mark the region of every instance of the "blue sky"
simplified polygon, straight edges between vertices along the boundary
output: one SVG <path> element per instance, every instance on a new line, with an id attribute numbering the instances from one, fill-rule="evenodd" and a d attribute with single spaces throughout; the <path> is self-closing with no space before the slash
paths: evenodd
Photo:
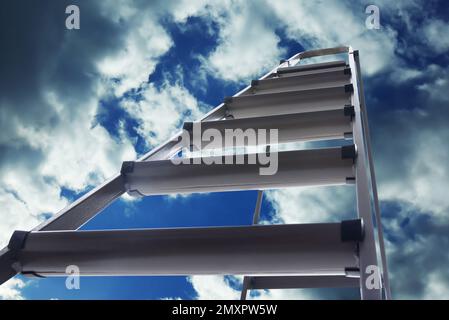
<path id="1" fill-rule="evenodd" d="M 122 161 L 134 159 L 171 136 L 184 121 L 196 119 L 222 101 L 223 97 L 232 95 L 276 65 L 278 61 L 304 50 L 349 44 L 360 50 L 387 246 L 393 294 L 395 298 L 449 299 L 449 254 L 442 249 L 449 241 L 449 169 L 449 125 L 448 91 L 449 7 L 442 1 L 382 1 L 370 2 L 334 1 L 316 2 L 295 0 L 273 1 L 57 1 L 20 1 L 5 1 L 0 12 L 0 71 L 0 234 L 0 243 L 6 244 L 13 230 L 31 228 L 119 170 Z M 20 276 L 0 287 L 0 299 L 84 299 L 239 298 L 240 277 L 114 277 L 81 278 L 81 290 L 66 290 L 63 278 L 31 279 Z M 135 200 L 124 196 L 83 227 L 89 229 L 230 225 L 250 224 L 256 196 L 255 191 L 176 197 L 151 197 Z M 336 221 L 353 215 L 354 187 L 341 187 L 271 190 L 265 194 L 261 219 L 266 223 L 291 223 Z M 358 292 L 349 290 L 285 290 L 253 292 L 251 298 L 305 299 L 355 298 Z M 77 3 L 81 12 L 81 29 L 67 31 L 65 7 Z M 380 30 L 368 30 L 365 25 L 367 4 L 376 4 L 380 10 Z"/>

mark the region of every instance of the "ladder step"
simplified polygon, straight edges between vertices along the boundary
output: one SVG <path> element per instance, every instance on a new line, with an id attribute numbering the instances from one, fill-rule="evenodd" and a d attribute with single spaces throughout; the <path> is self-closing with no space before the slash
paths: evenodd
<path id="1" fill-rule="evenodd" d="M 343 65 L 345 66 L 340 66 L 327 68 L 323 69 L 315 69 L 302 71 L 287 73 L 279 73 L 275 72 L 273 73 L 268 77 L 265 79 L 282 79 L 292 77 L 302 76 L 315 75 L 319 76 L 321 73 L 336 72 L 342 72 L 346 69 L 351 68 L 347 65 Z"/>
<path id="2" fill-rule="evenodd" d="M 249 145 L 254 145 L 257 134 L 256 130 L 267 129 L 267 138 L 269 129 L 278 129 L 278 142 L 283 143 L 301 141 L 309 141 L 329 139 L 341 139 L 347 137 L 352 131 L 352 112 L 348 111 L 350 107 L 340 108 L 341 109 L 322 111 L 301 113 L 249 118 L 199 122 L 188 122 L 184 123 L 184 129 L 189 131 L 193 143 L 193 127 L 197 133 L 202 135 L 207 130 L 214 129 L 219 131 L 223 137 L 225 134 L 225 130 L 234 130 L 236 136 L 235 143 L 236 146 Z M 216 148 L 216 143 L 215 146 L 209 142 L 202 142 L 201 146 L 197 146 L 197 148 L 206 149 Z M 249 136 L 254 137 L 250 141 L 244 138 Z"/>
<path id="3" fill-rule="evenodd" d="M 308 73 L 304 74 L 304 73 L 295 74 L 289 77 L 271 78 L 260 80 L 253 80 L 251 83 L 252 88 L 243 94 L 242 95 L 260 94 L 273 93 L 302 90 L 333 86 L 343 86 L 350 83 L 351 72 L 350 68 L 338 68 L 319 70 L 322 72 Z"/>
<path id="4" fill-rule="evenodd" d="M 316 186 L 345 184 L 354 180 L 353 165 L 355 154 L 355 146 L 338 147 L 306 150 L 277 152 L 277 162 L 273 152 L 270 164 L 262 161 L 256 154 L 234 155 L 214 157 L 192 158 L 187 158 L 188 163 L 175 164 L 170 160 L 137 162 L 131 161 L 122 163 L 122 171 L 127 191 L 132 195 L 158 195 L 178 193 L 190 193 L 213 192 L 241 190 L 259 190 L 273 188 L 300 186 Z M 241 164 L 237 164 L 237 160 L 241 160 Z M 248 160 L 254 160 L 253 164 Z"/>
<path id="5" fill-rule="evenodd" d="M 352 84 L 347 85 L 323 87 L 316 89 L 311 89 L 292 91 L 277 93 L 272 93 L 252 95 L 247 95 L 224 98 L 228 116 L 232 116 L 234 119 L 265 116 L 329 110 L 333 110 L 342 108 L 342 106 L 350 104 L 350 100 L 353 89 Z"/>
<path id="6" fill-rule="evenodd" d="M 125 230 L 89 231 L 52 231 L 26 232 L 16 231 L 9 246 L 16 249 L 15 254 L 22 273 L 37 276 L 64 276 L 68 265 L 77 265 L 81 275 L 175 275 L 238 274 L 261 275 L 315 274 L 344 274 L 346 268 L 358 268 L 357 245 L 363 234 L 361 220 L 350 220 L 359 226 L 358 231 L 349 235 L 352 240 L 348 241 L 347 229 L 343 228 L 343 223 L 334 223 L 248 226 Z"/>
<path id="7" fill-rule="evenodd" d="M 338 67 L 346 66 L 347 65 L 346 61 L 340 60 L 342 61 L 335 61 L 319 63 L 311 64 L 298 65 L 290 67 L 286 67 L 278 68 L 277 71 L 278 74 L 294 73 L 299 72 L 313 70 L 324 69 Z"/>
<path id="8" fill-rule="evenodd" d="M 324 275 L 320 276 L 262 276 L 250 277 L 248 289 L 258 290 L 263 289 L 288 289 L 311 288 L 356 288 L 360 286 L 360 279 L 343 275 Z"/>

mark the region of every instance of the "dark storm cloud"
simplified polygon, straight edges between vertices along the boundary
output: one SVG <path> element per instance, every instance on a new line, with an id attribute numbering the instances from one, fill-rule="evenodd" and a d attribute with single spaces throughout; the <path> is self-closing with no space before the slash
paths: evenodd
<path id="1" fill-rule="evenodd" d="M 5 1 L 1 5 L 0 32 L 1 45 L 0 56 L 0 126 L 2 130 L 0 141 L 2 151 L 2 162 L 8 159 L 19 159 L 17 151 L 31 153 L 36 157 L 40 157 L 40 153 L 28 147 L 16 134 L 18 124 L 25 127 L 32 126 L 37 129 L 57 126 L 59 120 L 57 113 L 47 102 L 45 94 L 51 90 L 69 108 L 63 111 L 69 113 L 77 111 L 75 107 L 79 102 L 87 99 L 95 89 L 95 83 L 98 79 L 95 62 L 100 57 L 119 48 L 123 39 L 125 29 L 102 14 L 97 1 Z M 81 12 L 81 30 L 67 30 L 65 26 L 66 8 L 70 4 L 79 5 Z"/>

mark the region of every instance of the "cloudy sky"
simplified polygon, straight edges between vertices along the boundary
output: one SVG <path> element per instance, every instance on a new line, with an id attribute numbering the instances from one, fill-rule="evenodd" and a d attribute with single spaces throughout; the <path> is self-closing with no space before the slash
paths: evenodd
<path id="1" fill-rule="evenodd" d="M 3 247 L 15 229 L 30 229 L 119 170 L 122 160 L 133 160 L 173 134 L 183 121 L 197 118 L 277 64 L 279 60 L 304 50 L 349 44 L 360 50 L 390 269 L 393 298 L 449 298 L 449 234 L 449 81 L 449 7 L 442 1 L 377 1 L 373 2 L 284 0 L 184 1 L 41 1 L 7 0 L 0 7 L 0 242 Z M 66 290 L 63 278 L 32 280 L 19 276 L 0 287 L 0 298 L 50 299 L 109 298 L 115 299 L 204 298 L 234 299 L 240 297 L 241 277 L 153 277 L 81 278 L 81 290 Z M 227 225 L 250 224 L 257 192 L 242 192 L 174 197 L 149 197 L 134 202 L 124 196 L 86 225 L 85 229 Z M 290 223 L 336 221 L 353 213 L 354 188 L 338 187 L 274 190 L 266 193 L 261 216 L 265 223 L 281 222 Z M 357 298 L 357 290 L 279 290 L 252 292 L 250 298 L 305 299 Z M 78 5 L 81 12 L 80 30 L 67 30 L 65 8 L 72 3 Z M 380 8 L 380 30 L 367 30 L 365 7 L 373 3 Z"/>

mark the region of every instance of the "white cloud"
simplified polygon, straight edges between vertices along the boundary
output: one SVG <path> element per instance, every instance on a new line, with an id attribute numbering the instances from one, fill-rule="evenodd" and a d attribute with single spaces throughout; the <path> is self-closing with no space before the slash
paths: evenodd
<path id="1" fill-rule="evenodd" d="M 430 300 L 445 300 L 449 299 L 449 287 L 447 283 L 446 279 L 442 278 L 439 273 L 431 273 L 427 278 L 425 291 L 423 299 Z"/>
<path id="2" fill-rule="evenodd" d="M 102 58 L 98 63 L 99 70 L 104 77 L 114 80 L 110 83 L 115 87 L 116 96 L 120 96 L 127 91 L 133 88 L 137 88 L 142 84 L 148 81 L 148 77 L 154 70 L 158 62 L 159 58 L 169 50 L 173 43 L 170 37 L 164 29 L 155 21 L 157 18 L 150 14 L 142 14 L 139 10 L 134 14 L 128 16 L 129 21 L 133 21 L 122 49 Z M 118 83 L 114 81 L 118 79 Z"/>
<path id="3" fill-rule="evenodd" d="M 9 280 L 0 286 L 0 300 L 22 300 L 24 299 L 21 293 L 21 289 L 25 288 L 25 284 L 22 280 L 15 278 Z"/>
<path id="4" fill-rule="evenodd" d="M 215 49 L 207 58 L 206 67 L 212 75 L 223 80 L 234 81 L 247 80 L 252 77 L 258 77 L 265 70 L 271 69 L 283 56 L 285 51 L 278 46 L 280 39 L 276 34 L 274 28 L 268 24 L 269 22 L 263 10 L 258 10 L 259 4 L 250 4 L 246 1 L 239 2 L 231 2 L 223 11 L 213 12 L 212 17 L 219 26 L 219 32 L 218 45 Z"/>
<path id="5" fill-rule="evenodd" d="M 49 95 L 48 103 L 58 109 L 58 125 L 43 127 L 37 124 L 23 123 L 18 119 L 16 125 L 16 133 L 22 144 L 30 146 L 33 150 L 42 156 L 32 165 L 9 164 L 12 170 L 4 170 L 0 176 L 1 189 L 0 200 L 2 204 L 2 218 L 0 243 L 5 244 L 13 230 L 22 229 L 30 229 L 39 223 L 41 213 L 55 213 L 68 204 L 68 200 L 61 196 L 61 187 L 80 192 L 88 186 L 95 185 L 118 172 L 122 161 L 135 158 L 135 151 L 128 137 L 124 134 L 119 132 L 119 138 L 111 137 L 107 131 L 100 125 L 93 126 L 98 96 L 93 96 L 87 101 L 80 101 L 75 113 L 63 99 L 57 99 L 55 95 Z"/>
<path id="6" fill-rule="evenodd" d="M 356 192 L 352 186 L 339 186 L 335 187 L 296 188 L 281 189 L 273 190 L 266 192 L 266 199 L 272 203 L 276 215 L 274 219 L 279 219 L 286 223 L 313 223 L 331 221 L 340 221 L 343 217 L 348 218 L 354 211 L 353 204 L 355 200 L 354 193 Z"/>
<path id="7" fill-rule="evenodd" d="M 186 22 L 189 16 L 198 16 L 218 27 L 217 47 L 205 57 L 200 57 L 204 71 L 216 78 L 224 80 L 237 82 L 246 81 L 254 77 L 259 77 L 262 71 L 271 69 L 285 55 L 285 50 L 279 47 L 280 39 L 277 35 L 268 11 L 267 12 L 262 4 L 245 1 L 228 1 L 205 3 L 201 1 L 186 5 L 184 1 L 174 10 L 173 15 L 176 22 Z M 209 28 L 208 33 L 214 32 Z"/>
<path id="8" fill-rule="evenodd" d="M 443 53 L 448 51 L 449 47 L 449 36 L 448 38 L 449 30 L 449 24 L 441 20 L 437 19 L 431 19 L 425 22 L 422 32 L 422 36 L 429 47 L 426 49 L 433 51 L 437 53 Z"/>
<path id="9" fill-rule="evenodd" d="M 30 176 L 26 173 L 20 171 L 7 174 L 2 181 L 3 186 L 0 190 L 0 206 L 2 210 L 0 230 L 0 246 L 3 247 L 7 244 L 13 231 L 18 229 L 23 230 L 29 230 L 33 228 L 41 222 L 40 214 L 44 212 L 54 212 L 64 207 L 68 202 L 60 196 L 60 187 L 53 183 L 46 183 L 42 178 L 34 175 Z"/>
<path id="10" fill-rule="evenodd" d="M 132 98 L 127 99 L 122 102 L 122 106 L 129 114 L 129 115 L 137 120 L 139 124 L 137 130 L 149 145 L 154 145 L 170 138 L 181 125 L 183 121 L 195 120 L 200 118 L 203 113 L 201 104 L 196 99 L 185 87 L 178 83 L 173 85 L 166 82 L 158 89 L 152 82 L 142 87 L 142 98 L 138 101 Z"/>
<path id="11" fill-rule="evenodd" d="M 196 292 L 197 296 L 196 298 L 200 300 L 212 300 L 216 299 L 221 300 L 236 300 L 240 298 L 240 291 L 233 289 L 235 288 L 230 287 L 223 276 L 193 276 L 188 278 Z"/>
<path id="12" fill-rule="evenodd" d="M 241 291 L 231 287 L 225 277 L 221 276 L 193 276 L 188 278 L 190 282 L 195 290 L 197 295 L 196 298 L 200 300 L 210 300 L 214 299 L 223 300 L 236 300 L 240 299 Z M 258 290 L 251 295 L 248 291 L 247 300 L 287 300 L 308 299 L 312 299 L 312 296 L 303 290 Z M 234 277 L 241 285 L 242 281 L 242 276 Z"/>
<path id="13" fill-rule="evenodd" d="M 335 1 L 317 2 L 290 0 L 285 1 L 268 1 L 257 4 L 245 1 L 235 1 L 213 2 L 206 5 L 201 1 L 187 4 L 183 2 L 176 7 L 173 12 L 174 20 L 183 23 L 191 16 L 198 16 L 218 27 L 217 47 L 208 55 L 200 58 L 207 73 L 217 78 L 229 81 L 239 82 L 248 80 L 261 75 L 263 71 L 271 69 L 280 58 L 285 58 L 285 49 L 280 46 L 280 39 L 276 32 L 284 32 L 290 40 L 297 42 L 307 49 L 349 45 L 361 51 L 363 71 L 370 76 L 385 69 L 400 61 L 395 54 L 397 39 L 397 35 L 394 30 L 386 25 L 382 25 L 380 30 L 370 30 L 366 28 L 365 23 L 366 15 L 362 6 L 356 6 L 356 10 L 347 2 Z"/>
<path id="14" fill-rule="evenodd" d="M 449 200 L 445 192 L 449 187 L 449 170 L 447 166 L 449 159 L 449 150 L 443 147 L 449 138 L 449 131 L 446 122 L 448 116 L 447 103 L 447 91 L 449 87 L 449 83 L 446 79 L 448 70 L 431 64 L 425 72 L 430 77 L 425 83 L 418 86 L 419 99 L 414 100 L 410 110 L 396 110 L 388 114 L 383 121 L 379 121 L 380 129 L 377 137 L 378 141 L 384 141 L 390 137 L 396 137 L 387 145 L 382 145 L 384 150 L 378 150 L 382 156 L 378 159 L 379 176 L 379 190 L 381 199 L 406 202 L 421 211 L 432 213 L 435 218 L 446 219 L 449 211 Z"/>
<path id="15" fill-rule="evenodd" d="M 449 200 L 446 195 L 446 192 L 449 187 L 448 183 L 449 179 L 449 171 L 446 164 L 449 158 L 449 151 L 442 147 L 446 142 L 449 137 L 449 130 L 442 130 L 437 133 L 429 128 L 422 132 L 412 137 L 413 143 L 415 147 L 409 153 L 402 155 L 406 157 L 403 161 L 403 165 L 407 167 L 405 174 L 399 177 L 395 176 L 381 180 L 380 195 L 382 199 L 401 201 L 405 201 L 410 203 L 416 208 L 422 211 L 431 212 L 437 217 L 447 218 L 447 213 L 449 209 Z M 414 121 L 419 119 L 415 118 L 410 121 L 405 120 L 408 126 L 419 126 Z M 408 113 L 402 113 L 403 117 L 414 116 Z"/>
<path id="16" fill-rule="evenodd" d="M 361 51 L 361 61 L 364 72 L 371 75 L 384 69 L 394 63 L 395 59 L 394 51 L 396 40 L 396 32 L 384 26 L 379 30 L 368 30 L 365 26 L 365 17 L 364 8 L 360 7 L 360 12 L 355 12 L 351 5 L 341 1 L 333 1 L 317 2 L 289 0 L 287 1 L 273 1 L 269 2 L 280 23 L 285 26 L 287 35 L 291 40 L 300 42 L 304 46 L 311 49 L 348 45 Z"/>

